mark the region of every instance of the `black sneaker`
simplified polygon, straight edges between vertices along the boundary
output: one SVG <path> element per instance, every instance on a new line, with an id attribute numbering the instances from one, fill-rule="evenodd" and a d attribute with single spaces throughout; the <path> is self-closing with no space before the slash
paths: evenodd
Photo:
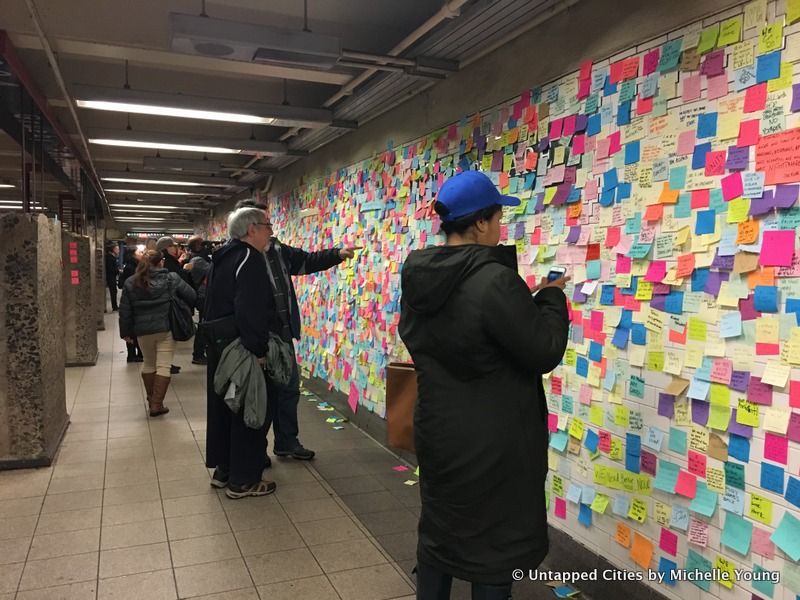
<path id="1" fill-rule="evenodd" d="M 170 369 L 170 373 L 172 374 L 176 374 L 180 373 L 181 369 L 181 366 L 171 365 Z"/>
<path id="2" fill-rule="evenodd" d="M 264 469 L 267 469 L 271 467 L 272 466 L 272 462 L 270 457 L 268 456 L 270 455 L 266 455 L 265 458 Z"/>
<path id="3" fill-rule="evenodd" d="M 272 481 L 260 481 L 253 484 L 242 486 L 231 484 L 226 491 L 226 497 L 233 499 L 238 499 L 250 496 L 263 496 L 271 494 L 276 491 L 276 483 Z"/>
<path id="4" fill-rule="evenodd" d="M 207 358 L 203 357 L 199 357 L 201 358 L 193 358 L 192 360 L 192 364 L 199 365 L 207 365 Z"/>
<path id="5" fill-rule="evenodd" d="M 211 486 L 213 487 L 222 489 L 228 486 L 229 474 L 223 471 L 218 468 L 215 468 L 212 478 L 210 482 Z"/>
<path id="6" fill-rule="evenodd" d="M 315 452 L 311 450 L 305 448 L 301 445 L 299 445 L 290 451 L 283 451 L 275 450 L 274 453 L 276 456 L 287 457 L 291 457 L 298 460 L 312 460 L 315 456 Z"/>

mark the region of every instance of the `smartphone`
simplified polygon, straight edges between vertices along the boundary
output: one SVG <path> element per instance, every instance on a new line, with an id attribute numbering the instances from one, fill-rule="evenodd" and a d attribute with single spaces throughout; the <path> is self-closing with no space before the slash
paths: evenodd
<path id="1" fill-rule="evenodd" d="M 561 267 L 553 266 L 550 270 L 547 276 L 547 281 L 552 282 L 565 276 L 566 274 L 566 267 Z"/>

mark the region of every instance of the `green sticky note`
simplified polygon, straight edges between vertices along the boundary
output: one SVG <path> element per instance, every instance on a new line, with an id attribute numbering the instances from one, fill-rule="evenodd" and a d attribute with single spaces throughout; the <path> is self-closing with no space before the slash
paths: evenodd
<path id="1" fill-rule="evenodd" d="M 744 556 L 748 555 L 752 538 L 753 524 L 745 519 L 734 513 L 726 513 L 726 517 L 721 539 L 722 544 L 729 547 Z"/>
<path id="2" fill-rule="evenodd" d="M 707 424 L 707 427 L 720 431 L 727 431 L 730 420 L 731 411 L 729 406 L 724 406 L 711 403 L 709 417 Z"/>
<path id="3" fill-rule="evenodd" d="M 789 564 L 791 563 L 784 563 L 781 574 L 781 582 L 783 585 L 797 594 L 800 594 L 800 566 Z"/>
<path id="4" fill-rule="evenodd" d="M 653 484 L 654 488 L 668 493 L 675 494 L 675 488 L 678 478 L 680 469 L 679 465 L 660 459 L 659 460 L 656 478 Z"/>
<path id="5" fill-rule="evenodd" d="M 708 572 L 712 570 L 712 562 L 701 555 L 689 548 L 685 568 L 687 571 Z M 710 586 L 711 582 L 705 580 L 701 577 L 696 580 L 691 581 L 706 592 L 710 591 Z"/>
<path id="6" fill-rule="evenodd" d="M 697 50 L 700 55 L 704 54 L 714 49 L 717 43 L 720 25 L 717 23 L 711 26 L 710 26 L 702 31 Z"/>
<path id="7" fill-rule="evenodd" d="M 671 426 L 669 437 L 669 450 L 670 450 L 679 454 L 686 454 L 687 450 L 687 434 L 685 431 L 672 427 Z"/>
<path id="8" fill-rule="evenodd" d="M 774 594 L 774 583 L 766 576 L 759 575 L 766 570 L 759 565 L 754 565 L 754 570 L 753 568 L 754 575 L 752 583 L 753 588 L 758 591 L 763 595 L 769 598 L 772 598 Z"/>
<path id="9" fill-rule="evenodd" d="M 796 563 L 800 558 L 800 521 L 787 511 L 784 515 L 776 531 L 770 536 L 770 540 L 791 558 Z"/>
<path id="10" fill-rule="evenodd" d="M 719 48 L 738 43 L 741 37 L 742 23 L 742 15 L 738 15 L 734 17 L 724 21 L 721 23 L 719 38 L 717 44 Z"/>
<path id="11" fill-rule="evenodd" d="M 690 505 L 690 510 L 711 518 L 715 511 L 718 498 L 718 494 L 709 489 L 704 481 L 697 480 L 696 495 Z"/>

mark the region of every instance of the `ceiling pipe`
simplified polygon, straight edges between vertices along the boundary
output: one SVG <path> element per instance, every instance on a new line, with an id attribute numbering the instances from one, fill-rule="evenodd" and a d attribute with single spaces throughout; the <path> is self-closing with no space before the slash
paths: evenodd
<path id="1" fill-rule="evenodd" d="M 74 123 L 84 149 L 92 177 L 103 201 L 106 213 L 110 213 L 107 199 L 99 182 L 97 171 L 93 162 L 87 139 L 80 124 L 73 102 L 67 89 L 57 60 L 54 54 L 50 43 L 42 28 L 38 11 L 33 0 L 25 0 L 28 11 L 45 53 L 47 57 L 48 63 L 53 72 L 62 95 L 68 106 L 69 111 Z"/>

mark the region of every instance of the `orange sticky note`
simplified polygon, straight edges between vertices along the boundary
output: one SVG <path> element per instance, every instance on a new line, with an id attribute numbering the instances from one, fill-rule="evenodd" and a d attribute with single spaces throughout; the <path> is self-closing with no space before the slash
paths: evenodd
<path id="1" fill-rule="evenodd" d="M 677 263 L 676 276 L 679 278 L 687 277 L 691 275 L 695 266 L 695 256 L 691 253 L 680 255 L 677 259 Z"/>
<path id="2" fill-rule="evenodd" d="M 662 219 L 663 215 L 664 204 L 657 204 L 655 205 L 649 205 L 646 210 L 645 215 L 645 221 L 658 221 Z"/>
<path id="3" fill-rule="evenodd" d="M 739 222 L 736 243 L 739 244 L 751 244 L 757 241 L 759 233 L 759 222 L 757 221 L 750 220 L 740 223 Z"/>
<path id="4" fill-rule="evenodd" d="M 773 267 L 763 267 L 758 271 L 754 271 L 748 274 L 748 287 L 753 290 L 757 285 L 767 286 L 775 286 L 775 276 Z"/>
<path id="5" fill-rule="evenodd" d="M 664 204 L 677 204 L 680 190 L 671 190 L 669 187 L 668 182 L 664 182 L 661 194 L 659 198 L 659 203 Z"/>
<path id="6" fill-rule="evenodd" d="M 575 219 L 579 217 L 582 213 L 582 203 L 575 203 L 570 205 L 569 204 L 568 215 L 569 217 Z"/>
<path id="7" fill-rule="evenodd" d="M 626 548 L 630 548 L 630 535 L 631 531 L 629 527 L 622 522 L 618 522 L 617 524 L 615 540 L 621 545 Z"/>
<path id="8" fill-rule="evenodd" d="M 634 533 L 633 545 L 630 551 L 631 558 L 643 569 L 648 569 L 652 560 L 653 554 L 653 545 L 646 537 L 642 536 L 638 533 Z"/>

